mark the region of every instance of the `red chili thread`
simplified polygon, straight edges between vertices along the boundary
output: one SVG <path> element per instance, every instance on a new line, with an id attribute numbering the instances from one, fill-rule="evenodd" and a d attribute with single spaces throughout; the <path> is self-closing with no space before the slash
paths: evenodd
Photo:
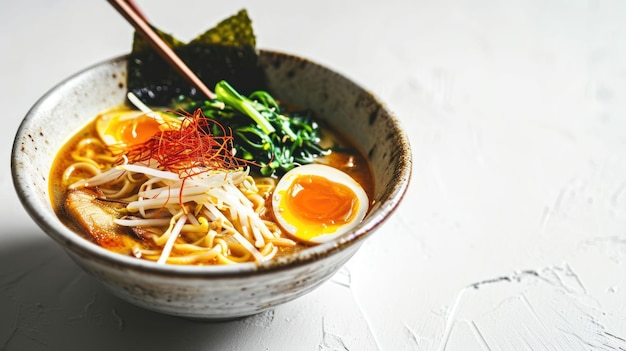
<path id="1" fill-rule="evenodd" d="M 181 128 L 163 131 L 141 144 L 129 147 L 126 151 L 128 162 L 133 163 L 143 162 L 147 163 L 156 162 L 159 169 L 177 173 L 183 179 L 211 170 L 231 170 L 240 168 L 253 163 L 233 156 L 233 139 L 232 130 L 225 127 L 215 120 L 206 118 L 201 109 L 197 109 L 193 114 L 184 111 L 176 112 L 181 118 Z M 221 135 L 214 135 L 211 131 L 211 126 L 219 128 Z"/>
<path id="2" fill-rule="evenodd" d="M 182 181 L 180 194 L 178 198 L 181 208 L 187 213 L 182 201 L 184 184 L 186 179 L 195 175 L 214 170 L 232 170 L 239 169 L 250 164 L 256 165 L 256 163 L 233 156 L 233 142 L 232 129 L 227 129 L 216 120 L 206 118 L 200 108 L 193 113 L 189 113 L 185 111 L 176 112 L 181 118 L 180 128 L 173 128 L 162 131 L 143 143 L 128 147 L 125 153 L 128 163 L 146 163 L 149 167 L 156 161 L 158 169 L 177 173 Z M 211 131 L 211 124 L 220 130 L 221 135 L 214 135 Z"/>

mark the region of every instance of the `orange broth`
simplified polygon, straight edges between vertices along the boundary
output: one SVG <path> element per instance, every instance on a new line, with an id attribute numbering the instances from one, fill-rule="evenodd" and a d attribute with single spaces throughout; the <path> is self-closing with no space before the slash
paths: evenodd
<path id="1" fill-rule="evenodd" d="M 332 129 L 324 121 L 316 120 L 320 127 L 321 146 L 325 147 L 338 146 L 332 148 L 342 151 L 333 151 L 330 155 L 319 157 L 315 162 L 326 164 L 345 172 L 356 180 L 367 193 L 371 207 L 374 191 L 374 186 L 370 164 L 364 156 L 351 141 L 337 131 Z M 62 221 L 69 227 L 88 240 L 93 241 L 89 234 L 84 232 L 66 213 L 63 205 L 69 185 L 85 177 L 79 173 L 75 173 L 69 181 L 63 181 L 63 174 L 66 168 L 76 161 L 70 156 L 77 148 L 78 143 L 87 138 L 94 138 L 99 139 L 95 119 L 70 138 L 58 152 L 52 165 L 49 180 L 49 191 L 54 210 Z M 281 247 L 277 256 L 290 254 L 308 246 L 307 244 L 299 243 L 293 247 Z M 271 194 L 266 194 L 266 203 L 267 213 L 271 216 Z M 113 166 L 114 162 L 102 165 L 103 170 Z M 253 174 L 250 174 L 257 180 L 264 177 Z M 109 150 L 103 148 L 102 152 L 112 154 Z"/>

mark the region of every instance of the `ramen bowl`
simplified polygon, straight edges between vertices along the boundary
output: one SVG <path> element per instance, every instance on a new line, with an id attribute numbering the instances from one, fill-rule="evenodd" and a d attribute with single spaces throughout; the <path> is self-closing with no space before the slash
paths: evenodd
<path id="1" fill-rule="evenodd" d="M 376 97 L 349 79 L 324 66 L 290 54 L 260 50 L 260 59 L 273 95 L 283 100 L 311 108 L 354 142 L 369 159 L 375 186 L 373 204 L 364 220 L 354 229 L 332 241 L 314 246 L 285 257 L 260 264 L 243 264 L 216 266 L 186 266 L 161 264 L 111 252 L 85 239 L 64 225 L 55 213 L 51 204 L 48 180 L 53 160 L 66 141 L 100 112 L 121 104 L 125 101 L 127 55 L 102 62 L 77 73 L 51 89 L 31 108 L 20 125 L 15 138 L 11 157 L 13 182 L 20 200 L 29 214 L 47 235 L 64 248 L 73 261 L 117 296 L 133 304 L 161 313 L 199 320 L 226 320 L 255 314 L 295 299 L 311 291 L 326 281 L 352 257 L 366 239 L 371 235 L 389 218 L 400 203 L 406 191 L 411 173 L 411 154 L 408 139 L 399 122 Z"/>

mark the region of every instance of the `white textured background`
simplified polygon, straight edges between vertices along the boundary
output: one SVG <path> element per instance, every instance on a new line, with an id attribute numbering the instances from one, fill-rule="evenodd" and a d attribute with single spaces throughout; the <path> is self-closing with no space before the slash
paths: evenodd
<path id="1" fill-rule="evenodd" d="M 595 0 L 499 1 L 495 0 L 285 1 L 137 1 L 154 24 L 186 41 L 242 8 L 248 9 L 261 48 L 274 49 L 308 57 L 347 75 L 379 96 L 405 125 L 412 141 L 415 169 L 406 199 L 392 219 L 365 243 L 361 250 L 333 279 L 311 294 L 262 314 L 229 323 L 195 323 L 142 310 L 113 297 L 79 269 L 29 219 L 15 196 L 10 176 L 10 148 L 20 120 L 37 99 L 59 81 L 87 66 L 130 51 L 132 29 L 106 1 L 62 0 L 4 1 L 0 8 L 0 94 L 4 127 L 0 128 L 2 146 L 0 257 L 0 350 L 422 350 L 626 350 L 626 8 L 626 2 Z"/>

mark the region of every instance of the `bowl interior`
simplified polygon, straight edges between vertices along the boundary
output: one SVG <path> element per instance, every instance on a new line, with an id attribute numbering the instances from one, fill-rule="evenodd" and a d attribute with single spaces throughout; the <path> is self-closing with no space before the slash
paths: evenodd
<path id="1" fill-rule="evenodd" d="M 411 155 L 408 140 L 399 123 L 375 97 L 348 79 L 329 69 L 302 58 L 277 52 L 260 51 L 261 62 L 268 76 L 270 89 L 274 95 L 283 100 L 310 107 L 354 142 L 368 158 L 372 167 L 375 186 L 374 205 L 361 225 L 351 232 L 334 241 L 316 246 L 289 257 L 264 266 L 246 265 L 211 267 L 168 267 L 112 253 L 86 241 L 61 224 L 54 213 L 50 201 L 48 190 L 48 179 L 51 164 L 58 151 L 68 138 L 84 126 L 98 113 L 124 101 L 126 90 L 126 56 L 106 61 L 86 69 L 65 80 L 45 94 L 30 110 L 20 126 L 15 138 L 12 155 L 12 171 L 14 183 L 19 198 L 29 214 L 47 234 L 71 251 L 81 252 L 100 259 L 140 268 L 174 270 L 183 273 L 200 271 L 226 274 L 237 272 L 280 268 L 295 262 L 307 262 L 332 253 L 365 237 L 385 221 L 398 205 L 407 188 L 411 171 Z"/>

